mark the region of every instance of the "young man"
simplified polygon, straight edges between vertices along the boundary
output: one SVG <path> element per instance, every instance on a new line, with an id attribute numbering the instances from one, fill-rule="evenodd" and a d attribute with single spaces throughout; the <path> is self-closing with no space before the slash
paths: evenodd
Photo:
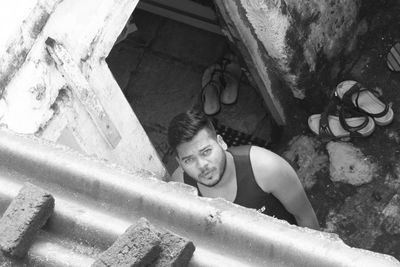
<path id="1" fill-rule="evenodd" d="M 214 198 L 219 197 L 243 206 L 256 209 L 265 214 L 285 220 L 292 224 L 315 229 L 319 229 L 317 218 L 294 169 L 281 157 L 263 148 L 255 146 L 245 146 L 233 147 L 228 149 L 226 144 L 220 135 L 217 135 L 213 126 L 204 113 L 195 108 L 185 113 L 177 115 L 170 123 L 168 131 L 168 138 L 170 146 L 175 150 L 179 166 L 172 175 L 172 180 L 186 183 L 195 186 L 201 196 Z"/>

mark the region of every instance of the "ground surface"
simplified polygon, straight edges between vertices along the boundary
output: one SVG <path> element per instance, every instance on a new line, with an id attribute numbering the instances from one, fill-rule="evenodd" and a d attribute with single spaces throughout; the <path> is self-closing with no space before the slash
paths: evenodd
<path id="1" fill-rule="evenodd" d="M 369 23 L 369 30 L 360 41 L 359 48 L 349 59 L 347 65 L 342 67 L 339 82 L 345 80 L 356 80 L 371 88 L 378 88 L 382 93 L 381 100 L 391 105 L 395 115 L 393 123 L 384 127 L 377 126 L 374 132 L 369 138 L 355 139 L 345 143 L 338 142 L 322 143 L 320 139 L 313 136 L 308 129 L 306 121 L 302 116 L 321 112 L 326 102 L 313 104 L 309 102 L 305 103 L 305 114 L 298 115 L 301 123 L 285 128 L 284 136 L 279 149 L 279 154 L 288 149 L 288 141 L 292 139 L 295 143 L 289 150 L 289 155 L 292 159 L 292 163 L 307 179 L 312 180 L 312 187 L 308 190 L 308 194 L 319 219 L 324 230 L 337 233 L 348 245 L 367 249 L 392 255 L 400 260 L 400 163 L 400 73 L 395 73 L 389 70 L 386 64 L 386 57 L 389 50 L 396 42 L 400 42 L 400 6 L 393 8 L 380 10 Z M 351 179 L 365 179 L 365 183 L 358 185 L 351 184 Z M 338 173 L 347 178 L 340 182 L 332 180 Z M 306 136 L 310 139 L 302 139 L 296 143 L 293 137 L 299 135 Z M 315 161 L 312 165 L 308 161 Z M 303 155 L 308 152 L 308 156 Z"/>
<path id="2" fill-rule="evenodd" d="M 337 233 L 348 245 L 393 255 L 400 260 L 400 116 L 400 73 L 394 73 L 388 70 L 385 59 L 388 51 L 393 44 L 400 41 L 400 9 L 392 9 L 377 14 L 375 19 L 370 22 L 369 30 L 360 43 L 360 49 L 355 52 L 341 71 L 341 80 L 354 79 L 370 87 L 379 87 L 382 91 L 382 100 L 387 103 L 391 103 L 396 117 L 391 125 L 377 128 L 371 137 L 345 143 L 337 142 L 324 143 L 312 134 L 307 127 L 307 117 L 320 109 L 325 103 L 314 104 L 298 102 L 305 107 L 297 118 L 299 123 L 285 128 L 280 143 L 274 146 L 274 151 L 288 159 L 298 172 L 317 214 L 323 230 Z M 184 111 L 197 102 L 201 88 L 201 77 L 205 68 L 219 59 L 227 50 L 224 37 L 206 32 L 180 23 L 140 11 L 134 11 L 133 20 L 140 29 L 114 47 L 107 60 L 114 75 L 160 156 L 170 172 L 177 166 L 167 143 L 166 134 L 169 120 L 178 113 Z M 252 88 L 244 79 L 240 86 L 238 102 L 231 106 L 222 106 L 221 112 L 216 116 L 221 123 L 239 131 L 269 140 L 274 129 L 270 123 L 270 118 L 256 89 Z M 347 179 L 339 181 L 343 177 Z"/>

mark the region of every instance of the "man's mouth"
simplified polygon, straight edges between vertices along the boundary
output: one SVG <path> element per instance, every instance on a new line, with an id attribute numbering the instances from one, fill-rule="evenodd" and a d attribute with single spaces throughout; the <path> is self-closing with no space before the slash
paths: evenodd
<path id="1" fill-rule="evenodd" d="M 211 175 L 213 171 L 214 170 L 209 170 L 205 172 L 204 172 L 199 175 L 200 178 L 209 178 Z"/>

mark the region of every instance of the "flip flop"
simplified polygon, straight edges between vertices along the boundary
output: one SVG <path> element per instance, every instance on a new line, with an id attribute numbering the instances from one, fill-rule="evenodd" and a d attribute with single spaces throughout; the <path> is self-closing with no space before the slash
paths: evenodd
<path id="1" fill-rule="evenodd" d="M 362 112 L 363 112 L 372 117 L 378 125 L 383 126 L 390 124 L 393 120 L 394 114 L 392 108 L 379 100 L 377 96 L 380 95 L 375 90 L 369 89 L 365 87 L 361 84 L 355 81 L 350 80 L 344 81 L 339 84 L 336 89 L 336 95 L 347 105 L 355 108 Z"/>
<path id="2" fill-rule="evenodd" d="M 396 43 L 390 50 L 388 54 L 387 55 L 387 64 L 390 70 L 393 71 L 399 72 L 400 70 L 400 43 Z"/>
<path id="3" fill-rule="evenodd" d="M 217 64 L 213 64 L 204 71 L 202 78 L 202 86 L 201 99 L 203 107 L 204 114 L 211 116 L 216 114 L 220 111 L 221 107 L 219 100 L 220 98 L 220 93 L 222 89 L 222 72 L 221 67 Z"/>
<path id="4" fill-rule="evenodd" d="M 375 124 L 373 119 L 365 114 L 362 114 L 354 110 L 350 110 L 346 107 L 342 106 L 338 115 L 335 109 L 336 105 L 334 103 L 330 103 L 324 111 L 323 113 L 311 115 L 308 119 L 308 124 L 311 131 L 320 137 L 325 140 L 341 140 L 346 141 L 354 137 L 366 137 L 372 134 L 375 128 Z"/>
<path id="5" fill-rule="evenodd" d="M 232 54 L 226 54 L 223 58 L 220 64 L 221 66 L 223 76 L 223 89 L 221 93 L 220 98 L 221 103 L 229 105 L 233 104 L 237 101 L 238 95 L 238 90 L 242 73 L 242 71 L 236 56 Z"/>

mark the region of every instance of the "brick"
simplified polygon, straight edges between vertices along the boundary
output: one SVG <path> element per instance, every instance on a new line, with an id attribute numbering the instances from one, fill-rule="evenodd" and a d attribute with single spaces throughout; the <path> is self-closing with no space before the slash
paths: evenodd
<path id="1" fill-rule="evenodd" d="M 158 235 L 158 232 L 145 218 L 141 218 L 136 225 L 129 227 L 107 250 L 100 254 L 98 259 L 92 264 L 92 267 L 117 266 L 129 266 L 133 267 L 138 266 L 144 266 L 149 265 L 157 259 L 160 253 L 161 249 L 159 245 L 161 241 Z"/>
<path id="2" fill-rule="evenodd" d="M 160 234 L 161 242 L 160 246 L 161 248 L 161 252 L 159 257 L 155 263 L 151 266 L 158 267 L 167 267 L 165 266 L 178 267 L 187 266 L 194 252 L 195 248 L 194 243 L 187 239 L 177 235 L 170 232 L 162 232 Z"/>
<path id="3" fill-rule="evenodd" d="M 43 227 L 46 222 L 53 212 L 54 208 L 54 199 L 51 194 L 32 184 L 26 183 L 12 201 L 0 220 L 0 249 L 7 255 L 16 258 L 23 258 L 29 249 L 33 241 L 38 230 Z"/>

